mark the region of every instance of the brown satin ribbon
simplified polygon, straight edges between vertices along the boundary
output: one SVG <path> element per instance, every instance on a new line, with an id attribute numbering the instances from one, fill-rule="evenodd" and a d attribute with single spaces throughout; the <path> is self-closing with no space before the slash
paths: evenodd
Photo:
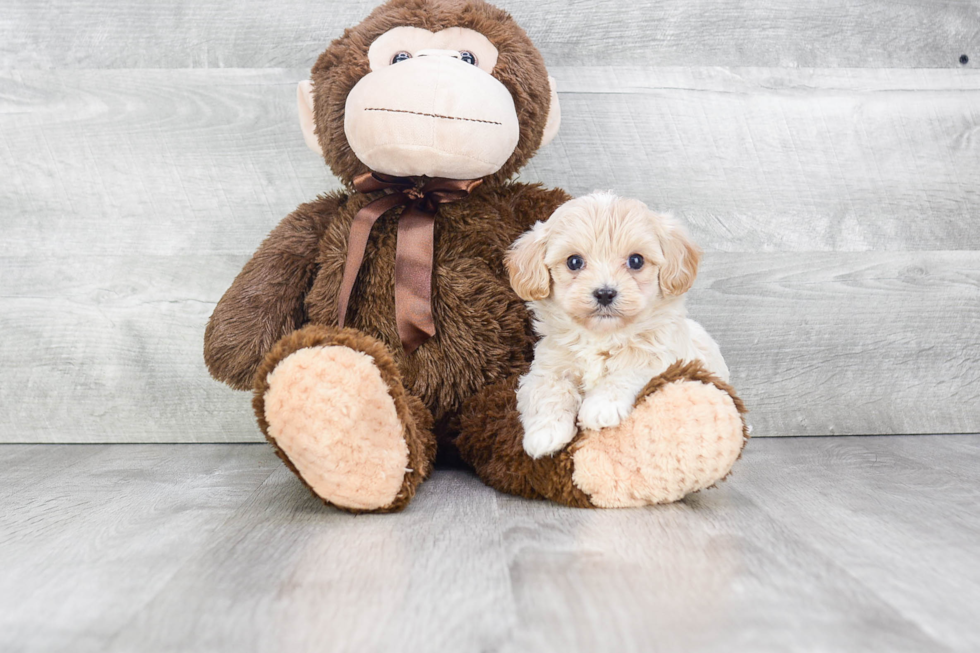
<path id="1" fill-rule="evenodd" d="M 433 178 L 417 189 L 417 177 L 396 177 L 368 171 L 354 178 L 354 187 L 358 192 L 367 193 L 385 190 L 387 194 L 371 202 L 358 211 L 351 225 L 348 243 L 348 252 L 338 300 L 338 324 L 344 326 L 351 293 L 363 260 L 368 239 L 373 225 L 386 212 L 399 206 L 405 206 L 398 221 L 395 269 L 395 306 L 397 329 L 407 355 L 436 333 L 431 311 L 431 293 L 433 270 L 433 240 L 434 218 L 441 204 L 462 200 L 482 183 L 482 179 L 468 180 Z"/>

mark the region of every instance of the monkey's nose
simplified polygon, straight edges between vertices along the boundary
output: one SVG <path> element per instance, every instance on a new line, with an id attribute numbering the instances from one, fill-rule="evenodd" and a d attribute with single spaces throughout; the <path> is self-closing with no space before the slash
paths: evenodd
<path id="1" fill-rule="evenodd" d="M 617 295 L 617 291 L 609 286 L 594 290 L 593 295 L 601 306 L 609 306 L 613 301 Z"/>

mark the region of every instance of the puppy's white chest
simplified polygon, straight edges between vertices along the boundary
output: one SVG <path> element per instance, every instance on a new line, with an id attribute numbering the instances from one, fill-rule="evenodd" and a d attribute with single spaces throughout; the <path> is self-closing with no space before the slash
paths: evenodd
<path id="1" fill-rule="evenodd" d="M 609 371 L 609 362 L 612 357 L 612 353 L 607 349 L 597 349 L 584 352 L 581 354 L 579 370 L 580 374 L 580 381 L 583 391 L 587 392 L 593 389 L 599 384 L 600 380 L 607 376 Z"/>

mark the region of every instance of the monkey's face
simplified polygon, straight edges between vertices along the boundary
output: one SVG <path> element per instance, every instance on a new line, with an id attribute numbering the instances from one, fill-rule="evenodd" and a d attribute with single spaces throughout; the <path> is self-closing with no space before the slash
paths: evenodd
<path id="1" fill-rule="evenodd" d="M 470 29 L 456 27 L 433 33 L 420 28 L 404 26 L 388 31 L 372 43 L 369 50 L 370 72 L 357 83 L 347 97 L 344 128 L 350 147 L 360 160 L 372 170 L 398 176 L 422 175 L 463 179 L 480 178 L 494 173 L 506 163 L 517 146 L 520 134 L 518 116 L 511 93 L 491 74 L 498 57 L 497 50 L 484 35 Z"/>
<path id="2" fill-rule="evenodd" d="M 557 93 L 540 55 L 527 36 L 506 12 L 479 0 L 388 0 L 358 25 L 347 30 L 322 53 L 312 71 L 312 81 L 301 82 L 298 95 L 300 119 L 307 144 L 322 155 L 336 175 L 346 183 L 367 170 L 399 176 L 448 177 L 458 179 L 482 178 L 489 183 L 505 181 L 524 165 L 539 147 L 550 141 L 559 128 L 560 116 Z"/>

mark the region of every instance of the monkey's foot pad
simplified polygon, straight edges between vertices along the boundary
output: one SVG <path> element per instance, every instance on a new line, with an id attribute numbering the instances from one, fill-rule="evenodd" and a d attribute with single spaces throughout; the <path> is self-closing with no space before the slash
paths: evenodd
<path id="1" fill-rule="evenodd" d="M 300 349 L 282 360 L 268 377 L 268 389 L 264 397 L 265 413 L 270 435 L 304 480 L 317 495 L 337 506 L 355 510 L 374 510 L 391 505 L 402 486 L 408 464 L 408 448 L 404 436 L 404 427 L 398 415 L 387 385 L 370 355 L 342 346 L 325 346 Z"/>
<path id="2" fill-rule="evenodd" d="M 665 385 L 640 400 L 631 415 L 618 426 L 588 432 L 574 455 L 574 484 L 588 494 L 593 505 L 606 508 L 637 506 L 671 502 L 716 483 L 728 474 L 744 446 L 743 423 L 737 406 L 729 392 L 709 383 L 692 380 L 679 380 Z"/>

